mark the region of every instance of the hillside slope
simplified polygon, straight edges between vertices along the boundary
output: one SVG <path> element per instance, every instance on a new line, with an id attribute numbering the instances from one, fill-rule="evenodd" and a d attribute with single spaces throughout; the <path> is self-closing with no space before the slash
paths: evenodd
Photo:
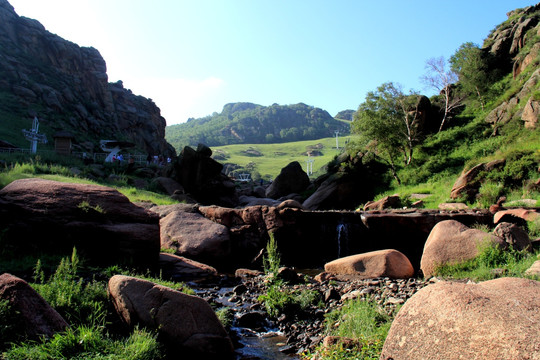
<path id="1" fill-rule="evenodd" d="M 166 139 L 179 151 L 186 145 L 195 146 L 199 143 L 203 143 L 209 146 L 217 146 L 235 144 L 249 144 L 278 143 L 317 139 L 332 136 L 337 129 L 341 135 L 348 135 L 350 130 L 348 125 L 336 120 L 325 111 L 321 109 L 301 103 L 293 105 L 282 105 L 274 104 L 270 106 L 265 106 L 249 103 L 231 103 L 225 105 L 221 113 L 217 113 L 203 118 L 189 120 L 185 123 L 166 127 Z"/>

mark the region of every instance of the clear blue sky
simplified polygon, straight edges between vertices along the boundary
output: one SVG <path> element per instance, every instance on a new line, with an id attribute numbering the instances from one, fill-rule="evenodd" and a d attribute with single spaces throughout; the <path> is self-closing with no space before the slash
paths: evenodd
<path id="1" fill-rule="evenodd" d="M 19 15 L 37 19 L 51 32 L 82 46 L 92 46 L 99 50 L 107 63 L 109 82 L 120 80 L 136 94 L 152 98 L 160 108 L 169 125 L 186 121 L 188 117 L 200 117 L 222 110 L 223 105 L 230 102 L 251 102 L 263 105 L 304 103 L 327 110 L 332 116 L 343 109 L 355 109 L 364 101 L 366 93 L 389 81 L 401 84 L 405 90 L 412 89 L 431 95 L 419 80 L 427 59 L 434 57 L 450 57 L 462 43 L 471 41 L 480 45 L 494 27 L 505 20 L 507 11 L 535 4 L 536 1 L 514 0 L 454 0 L 450 1 L 418 0 L 370 1 L 354 0 L 104 0 L 9 0 Z"/>

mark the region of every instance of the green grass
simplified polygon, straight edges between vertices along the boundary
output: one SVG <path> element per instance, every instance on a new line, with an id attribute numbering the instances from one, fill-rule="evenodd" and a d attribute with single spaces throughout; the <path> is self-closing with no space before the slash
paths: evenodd
<path id="1" fill-rule="evenodd" d="M 488 245 L 480 249 L 480 253 L 476 258 L 460 263 L 443 265 L 436 268 L 435 273 L 440 277 L 447 279 L 470 279 L 474 281 L 484 281 L 493 279 L 499 277 L 501 273 L 506 277 L 524 277 L 539 280 L 539 276 L 528 276 L 523 273 L 540 257 L 540 249 L 532 253 L 524 251 L 517 251 L 512 249 L 504 250 L 498 247 Z M 493 270 L 498 269 L 498 271 Z"/>
<path id="2" fill-rule="evenodd" d="M 16 315 L 6 301 L 0 301 L 0 351 L 4 350 L 1 359 L 152 359 L 160 359 L 164 357 L 161 345 L 157 342 L 155 333 L 144 330 L 134 329 L 129 335 L 110 333 L 108 319 L 111 315 L 106 289 L 107 285 L 106 281 L 91 280 L 81 274 L 90 272 L 100 278 L 108 278 L 117 274 L 129 275 L 147 280 L 193 295 L 193 291 L 184 284 L 165 280 L 148 273 L 143 275 L 114 266 L 104 269 L 86 269 L 74 249 L 71 256 L 62 259 L 56 269 L 49 277 L 46 273 L 49 271 L 38 261 L 34 270 L 34 283 L 29 284 L 71 325 L 65 332 L 57 333 L 51 338 L 38 341 L 26 341 L 17 328 Z"/>
<path id="3" fill-rule="evenodd" d="M 2 359 L 9 360 L 46 360 L 69 359 L 81 360 L 85 359 L 100 360 L 157 360 L 165 358 L 162 346 L 156 341 L 156 335 L 146 330 L 135 329 L 126 339 L 116 339 L 103 332 L 101 329 L 84 326 L 77 326 L 64 332 L 55 334 L 51 339 L 38 342 L 27 342 L 13 347 L 2 354 Z"/>
<path id="4" fill-rule="evenodd" d="M 342 308 L 333 311 L 328 314 L 325 321 L 326 327 L 326 334 L 355 340 L 354 344 L 347 346 L 343 344 L 339 344 L 326 348 L 319 346 L 315 353 L 304 354 L 305 357 L 310 358 L 316 357 L 327 360 L 364 359 L 379 359 L 380 353 L 393 319 L 399 309 L 397 309 L 391 314 L 387 314 L 373 299 L 365 298 L 348 301 Z"/>
<path id="5" fill-rule="evenodd" d="M 31 178 L 39 178 L 68 183 L 89 184 L 113 187 L 123 194 L 132 202 L 147 202 L 159 205 L 168 205 L 178 203 L 167 195 L 133 187 L 128 185 L 129 176 L 122 173 L 112 177 L 117 180 L 107 181 L 104 180 L 100 182 L 86 178 L 84 175 L 79 176 L 74 174 L 70 168 L 74 166 L 78 167 L 84 171 L 86 168 L 80 160 L 63 157 L 54 157 L 46 159 L 27 157 L 20 160 L 16 157 L 10 159 L 10 165 L 0 169 L 0 189 L 13 181 L 20 179 Z M 115 172 L 115 168 L 109 169 L 109 171 Z M 56 161 L 60 161 L 59 165 Z"/>
<path id="6" fill-rule="evenodd" d="M 320 156 L 313 156 L 313 174 L 321 174 L 325 165 L 342 151 L 335 148 L 336 144 L 335 138 L 330 137 L 321 139 L 277 144 L 248 144 L 221 146 L 212 148 L 214 155 L 219 154 L 225 158 L 217 160 L 221 163 L 232 163 L 248 169 L 247 171 L 252 168 L 260 174 L 260 176 L 266 179 L 274 179 L 280 172 L 283 167 L 294 161 L 298 161 L 304 170 L 306 169 L 306 163 L 307 157 L 306 152 L 308 147 L 322 144 L 322 148 L 317 150 L 323 154 Z M 261 156 L 249 156 L 244 152 L 251 148 L 263 155 Z M 351 136 L 339 137 L 339 144 L 340 148 L 344 146 L 346 141 L 350 140 Z"/>

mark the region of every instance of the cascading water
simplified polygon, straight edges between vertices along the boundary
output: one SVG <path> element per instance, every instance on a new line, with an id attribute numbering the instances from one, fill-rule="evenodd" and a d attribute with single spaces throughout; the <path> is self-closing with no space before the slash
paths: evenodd
<path id="1" fill-rule="evenodd" d="M 348 238 L 348 232 L 347 225 L 345 224 L 339 223 L 341 224 L 338 224 L 336 229 L 337 235 L 337 245 L 338 251 L 337 256 L 338 258 L 343 257 L 343 256 L 348 254 L 348 248 L 347 244 Z"/>

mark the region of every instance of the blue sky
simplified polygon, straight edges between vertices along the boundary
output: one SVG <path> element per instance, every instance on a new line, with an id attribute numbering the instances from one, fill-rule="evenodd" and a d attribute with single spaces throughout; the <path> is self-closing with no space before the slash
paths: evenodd
<path id="1" fill-rule="evenodd" d="M 494 27 L 507 19 L 506 13 L 511 10 L 535 4 L 535 1 L 515 0 L 402 0 L 398 1 L 330 0 L 190 0 L 9 0 L 19 15 L 37 19 L 51 32 L 82 46 L 92 46 L 99 50 L 107 63 L 109 81 L 123 80 L 125 86 L 137 94 L 153 99 L 160 108 L 169 125 L 186 121 L 188 117 L 200 117 L 221 111 L 224 104 L 231 102 L 251 102 L 263 105 L 304 103 L 327 110 L 332 115 L 343 109 L 355 109 L 364 101 L 366 93 L 389 81 L 401 84 L 405 90 L 413 89 L 429 95 L 433 94 L 419 80 L 427 60 L 433 57 L 450 57 L 462 43 L 471 41 L 480 45 Z"/>

